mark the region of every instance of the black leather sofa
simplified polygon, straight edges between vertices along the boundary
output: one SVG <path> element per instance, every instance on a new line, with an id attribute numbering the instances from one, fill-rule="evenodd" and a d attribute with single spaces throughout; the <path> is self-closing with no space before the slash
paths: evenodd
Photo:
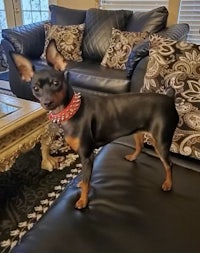
<path id="1" fill-rule="evenodd" d="M 80 212 L 73 207 L 80 193 L 77 187 L 79 176 L 72 181 L 38 222 L 24 235 L 19 243 L 10 252 L 15 253 L 101 253 L 161 253 L 196 253 L 200 252 L 199 236 L 200 232 L 200 173 L 199 160 L 177 154 L 171 153 L 171 157 L 173 164 L 173 190 L 167 193 L 160 190 L 164 175 L 162 164 L 150 147 L 146 145 L 136 162 L 127 162 L 123 157 L 132 151 L 133 145 L 131 135 L 119 139 L 103 147 L 96 156 L 91 181 L 91 187 L 89 195 L 89 206 Z M 93 93 L 113 93 L 135 91 L 139 91 L 142 85 L 148 59 L 148 39 L 133 48 L 126 71 L 110 70 L 103 68 L 98 62 L 84 56 L 84 61 L 79 63 L 70 63 L 66 72 L 66 77 L 76 89 Z M 44 44 L 44 32 L 43 23 L 38 23 L 21 27 L 4 30 L 2 43 L 7 53 L 10 70 L 10 81 L 13 92 L 18 96 L 28 99 L 33 99 L 29 86 L 21 82 L 14 66 L 9 57 L 8 51 L 11 49 L 23 53 L 37 63 L 37 67 L 44 67 L 45 63 L 40 60 Z M 144 13 L 138 13 L 130 19 L 135 25 L 134 30 L 143 29 L 147 23 L 151 26 L 158 22 L 158 13 L 167 15 L 163 7 L 154 12 Z M 166 21 L 164 17 L 164 25 L 155 31 L 175 39 L 184 39 L 188 31 L 188 26 L 184 24 L 175 25 L 169 28 L 165 28 Z M 52 11 L 52 22 L 56 20 L 62 24 L 63 18 L 66 18 L 66 10 L 54 6 L 57 12 Z M 84 11 L 79 11 L 80 17 L 79 23 L 85 20 Z M 78 16 L 73 15 L 73 10 L 69 20 L 74 23 Z M 151 14 L 151 19 L 145 18 Z M 123 82 L 124 86 L 119 84 Z"/>
<path id="2" fill-rule="evenodd" d="M 66 77 L 71 85 L 75 88 L 83 92 L 98 93 L 117 93 L 134 91 L 138 91 L 137 85 L 142 83 L 147 64 L 143 63 L 138 69 L 137 64 L 142 58 L 148 55 L 148 38 L 134 47 L 127 63 L 126 70 L 119 70 L 103 67 L 100 63 L 109 45 L 112 27 L 117 28 L 121 30 L 138 32 L 147 31 L 150 33 L 158 33 L 176 40 L 182 40 L 186 38 L 189 28 L 188 24 L 177 24 L 166 28 L 168 13 L 166 7 L 159 7 L 153 10 L 146 12 L 133 12 L 125 10 L 115 11 L 100 10 L 96 9 L 82 10 L 75 10 L 53 5 L 50 6 L 52 24 L 67 25 L 85 23 L 85 27 L 82 45 L 82 50 L 83 62 L 69 62 L 66 72 Z M 41 22 L 32 24 L 21 26 L 10 29 L 3 29 L 2 34 L 3 38 L 2 45 L 6 53 L 9 66 L 9 80 L 12 92 L 18 97 L 26 99 L 35 100 L 31 92 L 30 86 L 22 82 L 9 55 L 9 51 L 15 51 L 23 54 L 28 57 L 37 68 L 41 68 L 46 67 L 46 63 L 41 58 L 45 43 L 45 37 L 44 22 Z"/>

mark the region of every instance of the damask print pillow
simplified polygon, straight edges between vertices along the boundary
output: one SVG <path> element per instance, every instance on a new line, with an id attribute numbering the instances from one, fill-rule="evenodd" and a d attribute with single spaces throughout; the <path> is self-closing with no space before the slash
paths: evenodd
<path id="1" fill-rule="evenodd" d="M 166 88 L 170 87 L 170 86 L 174 88 L 176 93 L 175 98 L 176 107 L 179 115 L 179 122 L 175 132 L 171 147 L 171 151 L 195 158 L 200 160 L 200 46 L 195 44 L 184 42 L 186 41 L 175 41 L 171 39 L 162 37 L 158 35 L 150 35 L 150 43 L 149 60 L 146 73 L 144 79 L 144 85 L 141 90 L 141 92 L 152 92 L 165 93 Z"/>
<path id="2" fill-rule="evenodd" d="M 133 47 L 134 46 L 143 40 L 148 37 L 149 33 L 147 32 L 133 32 L 121 31 L 117 29 L 113 28 L 112 29 L 112 33 L 109 47 L 106 52 L 101 63 L 103 66 L 115 69 L 119 69 L 124 70 L 126 69 L 126 63 L 131 52 Z"/>
<path id="3" fill-rule="evenodd" d="M 0 46 L 0 71 L 4 71 L 8 69 L 8 65 L 6 59 L 5 53 L 3 49 L 1 43 Z"/>
<path id="4" fill-rule="evenodd" d="M 44 59 L 46 58 L 46 49 L 50 41 L 50 40 L 54 39 L 56 44 L 57 50 L 63 55 L 66 60 L 79 62 L 83 60 L 82 57 L 81 45 L 82 45 L 83 34 L 85 25 L 84 24 L 76 25 L 65 26 L 57 25 L 53 25 L 46 23 L 45 25 L 44 23 L 45 33 L 45 44 L 43 53 L 41 57 Z"/>

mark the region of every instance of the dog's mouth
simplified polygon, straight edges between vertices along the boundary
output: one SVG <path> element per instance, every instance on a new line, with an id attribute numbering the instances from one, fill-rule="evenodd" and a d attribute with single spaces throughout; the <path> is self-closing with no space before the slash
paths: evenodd
<path id="1" fill-rule="evenodd" d="M 55 103 L 51 102 L 47 103 L 42 103 L 42 106 L 45 110 L 50 111 L 54 110 L 58 107 L 57 106 Z"/>

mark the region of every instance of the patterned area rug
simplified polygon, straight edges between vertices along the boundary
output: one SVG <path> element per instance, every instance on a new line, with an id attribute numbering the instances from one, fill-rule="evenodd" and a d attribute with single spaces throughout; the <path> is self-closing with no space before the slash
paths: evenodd
<path id="1" fill-rule="evenodd" d="M 40 168 L 41 162 L 41 157 L 40 146 L 39 144 L 31 151 L 21 155 L 17 160 L 13 167 L 8 171 L 0 174 L 0 253 L 8 253 L 20 240 L 26 232 L 34 226 L 34 225 L 48 209 L 54 201 L 60 194 L 70 181 L 79 174 L 81 170 L 81 166 L 78 155 L 74 153 L 69 147 L 64 145 L 62 130 L 58 135 L 55 141 L 51 147 L 51 151 L 52 155 L 62 155 L 63 159 L 58 169 L 51 172 L 49 172 Z"/>

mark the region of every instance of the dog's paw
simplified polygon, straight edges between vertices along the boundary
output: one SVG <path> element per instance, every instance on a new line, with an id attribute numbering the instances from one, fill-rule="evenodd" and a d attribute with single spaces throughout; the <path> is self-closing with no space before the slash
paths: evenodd
<path id="1" fill-rule="evenodd" d="M 162 190 L 165 191 L 171 191 L 172 189 L 172 182 L 168 180 L 167 181 L 166 179 L 162 185 Z"/>
<path id="2" fill-rule="evenodd" d="M 126 159 L 124 160 L 130 161 L 131 161 L 131 162 L 136 160 L 137 156 L 133 153 L 134 154 L 129 154 L 124 157 Z"/>
<path id="3" fill-rule="evenodd" d="M 77 185 L 78 188 L 82 188 L 83 186 L 83 182 L 81 181 L 79 181 Z"/>
<path id="4" fill-rule="evenodd" d="M 75 207 L 75 208 L 80 210 L 86 208 L 88 204 L 88 200 L 87 199 L 83 199 L 81 198 L 76 202 Z"/>
<path id="5" fill-rule="evenodd" d="M 42 160 L 41 168 L 47 170 L 51 172 L 54 169 L 59 167 L 59 163 L 60 161 L 59 157 L 54 157 L 50 156 L 47 158 Z"/>

